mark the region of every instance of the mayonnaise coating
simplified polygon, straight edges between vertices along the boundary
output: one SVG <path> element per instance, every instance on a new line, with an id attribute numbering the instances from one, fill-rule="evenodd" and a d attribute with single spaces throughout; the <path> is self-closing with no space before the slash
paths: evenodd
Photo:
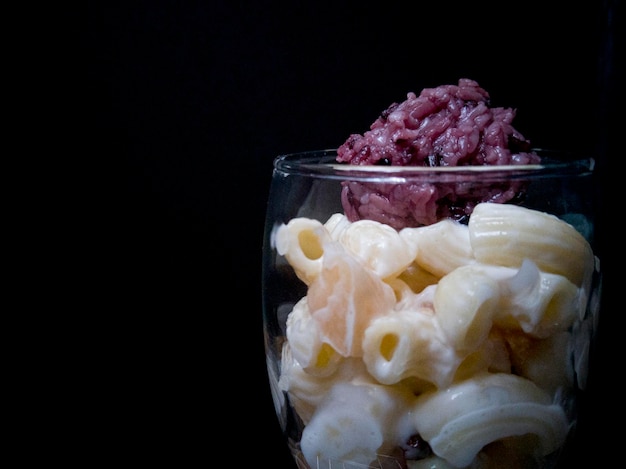
<path id="1" fill-rule="evenodd" d="M 377 451 L 386 441 L 401 444 L 410 436 L 413 430 L 409 416 L 413 398 L 412 394 L 399 388 L 370 384 L 339 383 L 334 385 L 303 432 L 301 442 L 301 449 L 308 463 L 314 468 L 334 468 L 333 462 L 350 462 L 366 465 L 377 459 Z"/>
<path id="2" fill-rule="evenodd" d="M 535 448 L 538 456 L 545 456 L 559 448 L 563 442 L 568 432 L 568 423 L 564 410 L 558 405 L 552 403 L 551 396 L 529 380 L 515 375 L 502 373 L 492 374 L 485 373 L 461 382 L 442 391 L 427 392 L 418 397 L 412 414 L 418 431 L 429 443 L 435 454 L 460 468 L 469 465 L 483 447 L 492 442 L 507 437 L 531 434 L 538 436 Z"/>
<path id="3" fill-rule="evenodd" d="M 275 231 L 276 249 L 293 267 L 299 278 L 308 286 L 307 295 L 295 304 L 287 320 L 279 384 L 305 425 L 300 445 L 310 468 L 334 468 L 337 460 L 366 465 L 383 456 L 389 446 L 402 447 L 412 435 L 420 435 L 435 453 L 420 461 L 405 461 L 409 469 L 479 467 L 490 458 L 502 456 L 494 442 L 510 445 L 530 459 L 543 457 L 563 445 L 571 424 L 557 400 L 573 385 L 574 372 L 570 356 L 581 354 L 570 329 L 576 320 L 584 315 L 593 267 L 589 260 L 590 249 L 583 238 L 560 219 L 520 207 L 508 211 L 488 202 L 475 207 L 476 221 L 465 225 L 449 220 L 433 226 L 396 230 L 374 221 L 349 222 L 343 214 L 333 214 L 325 223 L 298 217 Z M 568 249 L 576 259 L 561 260 L 558 256 Z M 510 247 L 516 237 L 523 241 L 519 247 Z M 513 249 L 513 253 L 490 253 L 501 249 Z M 496 219 L 507 231 L 498 232 Z M 542 239 L 553 235 L 564 239 Z"/>

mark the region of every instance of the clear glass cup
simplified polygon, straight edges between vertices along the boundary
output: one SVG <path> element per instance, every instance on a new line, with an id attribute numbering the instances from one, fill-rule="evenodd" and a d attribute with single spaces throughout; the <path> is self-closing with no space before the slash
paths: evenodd
<path id="1" fill-rule="evenodd" d="M 594 251 L 594 162 L 540 150 L 541 165 L 428 168 L 336 165 L 334 149 L 279 156 L 275 160 L 267 209 L 263 251 L 263 321 L 267 367 L 277 417 L 297 466 L 305 469 L 368 468 L 555 468 L 567 460 L 578 419 L 579 405 L 587 384 L 590 351 L 597 331 L 601 284 L 599 260 Z"/>

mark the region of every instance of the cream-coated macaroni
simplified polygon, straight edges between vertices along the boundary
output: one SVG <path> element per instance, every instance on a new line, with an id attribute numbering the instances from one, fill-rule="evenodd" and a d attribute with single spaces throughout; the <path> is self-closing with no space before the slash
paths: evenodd
<path id="1" fill-rule="evenodd" d="M 370 220 L 349 222 L 343 214 L 334 214 L 324 223 L 300 216 L 276 228 L 273 238 L 277 252 L 284 257 L 308 288 L 306 295 L 296 304 L 288 318 L 279 387 L 288 394 L 305 426 L 300 444 L 311 468 L 326 460 L 374 461 L 382 444 L 401 446 L 410 435 L 418 433 L 431 445 L 433 467 L 465 467 L 478 457 L 486 444 L 511 436 L 533 433 L 540 456 L 560 447 L 567 433 L 567 420 L 562 408 L 552 402 L 554 393 L 573 378 L 564 363 L 573 344 L 569 330 L 576 318 L 584 314 L 595 259 L 587 241 L 573 227 L 557 217 L 522 207 L 483 203 L 476 206 L 467 226 L 448 219 L 426 227 L 397 230 Z M 340 413 L 347 430 L 365 434 L 346 445 L 339 445 L 331 436 L 342 430 L 336 420 Z M 401 422 L 401 428 L 390 429 L 390 422 Z M 358 411 L 350 396 L 365 407 Z"/>
<path id="2" fill-rule="evenodd" d="M 469 230 L 467 226 L 449 219 L 444 219 L 434 224 L 418 228 L 405 228 L 400 231 L 400 236 L 413 246 L 416 252 L 414 262 L 430 273 L 440 277 L 461 266 L 476 262 L 470 241 Z"/>

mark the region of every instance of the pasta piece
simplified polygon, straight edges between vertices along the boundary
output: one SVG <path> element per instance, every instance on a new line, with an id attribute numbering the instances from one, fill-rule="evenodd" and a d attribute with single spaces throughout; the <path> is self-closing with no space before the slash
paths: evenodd
<path id="1" fill-rule="evenodd" d="M 511 360 L 515 368 L 516 373 L 532 381 L 538 386 L 553 395 L 561 388 L 571 386 L 574 379 L 574 369 L 571 361 L 573 345 L 571 332 L 561 331 L 545 339 L 532 339 L 525 335 L 505 333 L 505 337 L 511 351 Z"/>
<path id="2" fill-rule="evenodd" d="M 578 288 L 563 276 L 541 272 L 533 262 L 524 259 L 520 269 L 491 265 L 475 264 L 461 267 L 442 278 L 437 286 L 434 301 L 434 307 L 438 321 L 448 338 L 460 353 L 472 353 L 486 337 L 494 325 L 507 329 L 521 329 L 534 337 L 545 338 L 554 333 L 568 328 L 585 307 L 583 290 Z"/>
<path id="3" fill-rule="evenodd" d="M 328 376 L 334 372 L 343 358 L 328 344 L 321 340 L 321 332 L 318 323 L 312 318 L 308 306 L 307 299 L 305 296 L 296 304 L 287 319 L 286 328 L 286 335 L 289 342 L 294 359 L 297 360 L 305 372 L 318 376 Z"/>
<path id="4" fill-rule="evenodd" d="M 416 249 L 414 243 L 409 243 L 394 229 L 389 226 L 373 220 L 358 220 L 343 229 L 339 235 L 335 234 L 343 246 L 358 259 L 360 263 L 372 271 L 378 276 L 383 279 L 396 276 L 409 266 L 415 257 Z"/>
<path id="5" fill-rule="evenodd" d="M 530 259 L 544 272 L 562 275 L 579 287 L 589 283 L 594 267 L 594 256 L 588 241 L 571 225 L 553 215 L 515 205 L 490 203 L 481 203 L 475 207 L 468 224 L 470 241 L 475 257 L 479 262 L 510 267 L 520 267 L 524 259 Z"/>
<path id="6" fill-rule="evenodd" d="M 516 274 L 507 281 L 503 282 L 502 305 L 499 315 L 494 322 L 498 324 L 506 324 L 512 321 L 519 325 L 523 331 L 535 337 L 545 338 L 556 332 L 564 330 L 570 327 L 578 315 L 583 313 L 585 306 L 585 297 L 582 290 L 578 288 L 564 276 L 541 272 L 534 263 L 526 259 L 522 263 L 521 267 Z"/>
<path id="7" fill-rule="evenodd" d="M 438 283 L 440 277 L 433 274 L 421 267 L 416 262 L 412 262 L 405 270 L 401 272 L 398 278 L 407 284 L 414 293 L 419 293 L 429 286 Z"/>
<path id="8" fill-rule="evenodd" d="M 443 391 L 425 393 L 418 397 L 413 412 L 415 425 L 420 434 L 430 445 L 434 453 L 457 467 L 465 467 L 471 464 L 483 447 L 495 441 L 510 437 L 531 434 L 536 435 L 535 451 L 537 457 L 545 456 L 557 450 L 564 442 L 568 432 L 568 422 L 563 409 L 558 404 L 553 404 L 550 395 L 526 379 L 515 375 L 499 373 L 479 375 L 472 379 L 458 383 Z"/>
<path id="9" fill-rule="evenodd" d="M 487 337 L 490 331 L 501 300 L 500 295 L 501 288 L 498 279 L 487 273 L 485 269 L 479 266 L 468 265 L 457 269 L 442 278 L 437 286 L 434 297 L 434 308 L 437 320 L 447 338 L 458 352 L 466 355 L 476 350 Z"/>
<path id="10" fill-rule="evenodd" d="M 436 289 L 436 285 L 431 285 L 425 288 L 420 293 L 414 293 L 401 279 L 395 279 L 389 283 L 396 292 L 397 302 L 394 308 L 395 311 L 411 310 L 420 311 L 433 315 L 434 311 L 433 303 Z"/>
<path id="11" fill-rule="evenodd" d="M 304 218 L 293 218 L 289 223 L 280 225 L 275 231 L 274 240 L 277 252 L 285 257 L 294 270 L 298 278 L 308 285 L 317 277 L 322 267 L 323 253 L 323 242 L 330 237 L 322 223 L 314 219 Z"/>
<path id="12" fill-rule="evenodd" d="M 354 381 L 364 383 L 373 383 L 372 379 L 366 370 L 362 360 L 350 358 L 346 359 L 339 363 L 335 372 L 327 376 L 317 376 L 306 372 L 294 357 L 289 342 L 285 342 L 282 349 L 281 364 L 281 372 L 278 384 L 281 391 L 288 393 L 290 402 L 305 425 L 309 422 L 317 408 L 336 383 Z"/>
<path id="13" fill-rule="evenodd" d="M 365 331 L 363 343 L 363 359 L 370 374 L 382 384 L 393 384 L 410 377 L 416 377 L 442 387 L 449 385 L 461 360 L 449 343 L 439 328 L 430 308 L 397 311 L 390 315 L 375 319 Z"/>
<path id="14" fill-rule="evenodd" d="M 309 421 L 318 405 L 322 395 L 331 387 L 325 384 L 327 381 L 313 375 L 310 375 L 304 371 L 298 361 L 294 359 L 289 342 L 285 342 L 282 349 L 281 360 L 281 372 L 278 384 L 280 390 L 289 394 L 289 402 L 305 424 Z"/>
<path id="15" fill-rule="evenodd" d="M 438 277 L 442 277 L 458 267 L 475 262 L 470 242 L 469 233 L 467 226 L 449 219 L 444 219 L 432 225 L 414 228 L 405 228 L 400 231 L 400 236 L 416 248 L 415 263 L 427 271 Z"/>
<path id="16" fill-rule="evenodd" d="M 345 215 L 341 213 L 336 213 L 331 215 L 328 220 L 324 224 L 324 226 L 333 240 L 338 241 L 340 236 L 351 223 Z"/>
<path id="17" fill-rule="evenodd" d="M 405 442 L 415 431 L 409 413 L 414 401 L 412 394 L 395 388 L 378 385 L 357 385 L 350 383 L 337 383 L 316 411 L 309 423 L 304 429 L 300 443 L 303 455 L 311 468 L 332 469 L 340 467 L 370 467 L 369 463 L 377 459 L 377 452 L 386 441 L 398 445 Z"/>
<path id="18" fill-rule="evenodd" d="M 386 282 L 393 290 L 395 295 L 396 301 L 396 309 L 398 303 L 405 301 L 406 298 L 414 294 L 411 288 L 403 281 L 398 278 L 393 278 Z"/>
<path id="19" fill-rule="evenodd" d="M 311 284 L 308 291 L 308 303 L 311 314 L 320 327 L 322 341 L 326 342 L 344 357 L 353 356 L 362 357 L 362 343 L 364 331 L 374 318 L 390 313 L 396 302 L 393 289 L 372 272 L 364 267 L 336 242 L 330 241 L 324 244 L 323 266 L 319 274 Z"/>

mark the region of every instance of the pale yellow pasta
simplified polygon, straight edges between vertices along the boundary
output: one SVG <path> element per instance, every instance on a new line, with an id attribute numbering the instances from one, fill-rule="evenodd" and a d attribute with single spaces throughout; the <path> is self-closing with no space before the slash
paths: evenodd
<path id="1" fill-rule="evenodd" d="M 282 349 L 281 360 L 281 369 L 278 384 L 279 389 L 289 394 L 289 399 L 290 403 L 303 421 L 307 423 L 310 419 L 322 398 L 332 384 L 328 384 L 328 380 L 306 373 L 302 368 L 298 361 L 294 359 L 290 343 L 286 341 Z"/>
<path id="2" fill-rule="evenodd" d="M 465 354 L 471 353 L 476 350 L 487 337 L 491 328 L 501 300 L 500 295 L 501 290 L 499 280 L 487 272 L 482 266 L 468 265 L 456 269 L 441 279 L 437 286 L 434 297 L 434 308 L 437 320 L 447 338 L 458 352 Z"/>
<path id="3" fill-rule="evenodd" d="M 286 326 L 286 335 L 291 347 L 291 352 L 293 356 L 307 373 L 318 376 L 327 376 L 335 372 L 340 363 L 343 358 L 327 343 L 321 340 L 322 333 L 318 324 L 312 317 L 308 308 L 307 297 L 303 297 L 300 301 L 297 302 L 287 319 Z"/>
<path id="4" fill-rule="evenodd" d="M 285 392 L 305 425 L 301 441 L 303 453 L 311 467 L 334 469 L 336 459 L 366 465 L 374 461 L 383 444 L 393 448 L 404 444 L 411 435 L 420 434 L 434 451 L 433 456 L 420 462 L 407 462 L 407 467 L 450 468 L 479 464 L 501 454 L 489 443 L 504 439 L 535 448 L 539 457 L 557 449 L 566 437 L 568 425 L 564 410 L 554 403 L 554 395 L 575 378 L 571 358 L 575 341 L 571 329 L 576 318 L 584 315 L 595 260 L 589 245 L 573 226 L 551 215 L 512 205 L 484 203 L 476 207 L 467 226 L 447 219 L 426 227 L 396 229 L 372 220 L 349 221 L 345 215 L 336 212 L 324 223 L 308 218 L 296 218 L 276 229 L 272 239 L 279 253 L 309 289 L 288 314 L 278 389 Z"/>
<path id="5" fill-rule="evenodd" d="M 420 293 L 415 293 L 405 282 L 398 278 L 388 281 L 388 283 L 395 291 L 397 300 L 394 310 L 396 311 L 411 310 L 419 310 L 424 311 L 428 310 L 430 314 L 434 314 L 433 304 L 436 285 L 431 285 L 425 288 Z"/>
<path id="6" fill-rule="evenodd" d="M 562 275 L 578 286 L 586 285 L 592 274 L 594 266 L 594 256 L 589 244 L 583 236 L 571 225 L 553 215 L 515 205 L 490 203 L 481 203 L 476 206 L 469 221 L 469 236 L 474 255 L 479 262 L 511 267 L 519 267 L 525 259 L 530 259 L 544 272 Z"/>
<path id="7" fill-rule="evenodd" d="M 370 374 L 382 384 L 395 384 L 406 378 L 418 378 L 440 387 L 446 386 L 451 383 L 457 368 L 462 359 L 448 342 L 439 327 L 431 309 L 427 308 L 396 311 L 389 315 L 375 319 L 365 331 L 363 342 L 363 359 Z"/>
<path id="8" fill-rule="evenodd" d="M 345 215 L 340 213 L 336 213 L 331 215 L 328 220 L 324 224 L 324 226 L 333 240 L 338 241 L 341 234 L 344 230 L 352 224 Z"/>
<path id="9" fill-rule="evenodd" d="M 413 412 L 414 421 L 419 434 L 428 441 L 434 453 L 457 467 L 467 467 L 486 444 L 500 439 L 531 434 L 536 436 L 535 452 L 538 457 L 549 454 L 562 446 L 568 431 L 568 423 L 564 410 L 557 404 L 552 404 L 552 397 L 529 380 L 515 375 L 503 373 L 477 375 L 471 379 L 457 383 L 444 390 L 425 393 L 418 397 Z"/>
<path id="10" fill-rule="evenodd" d="M 500 327 L 522 330 L 533 337 L 545 338 L 558 331 L 564 330 L 570 327 L 584 305 L 583 291 L 563 276 L 541 272 L 534 263 L 524 260 L 520 269 L 490 265 L 475 264 L 461 267 L 442 278 L 436 288 L 434 306 L 437 318 L 445 334 L 459 352 L 468 353 L 473 352 L 487 336 L 494 324 Z"/>
<path id="11" fill-rule="evenodd" d="M 412 263 L 415 257 L 416 248 L 414 243 L 409 243 L 394 229 L 387 225 L 371 220 L 358 220 L 344 227 L 340 233 L 335 232 L 336 239 L 364 266 L 383 279 L 398 275 Z"/>
<path id="12" fill-rule="evenodd" d="M 303 431 L 300 443 L 302 453 L 310 468 L 329 469 L 353 467 L 371 467 L 370 463 L 376 460 L 380 448 L 386 441 L 397 446 L 405 443 L 415 430 L 409 416 L 415 399 L 412 394 L 402 389 L 389 386 L 348 382 L 337 382 L 328 393 L 328 397 L 321 403 Z"/>
<path id="13" fill-rule="evenodd" d="M 427 287 L 438 283 L 440 277 L 435 275 L 421 267 L 415 262 L 413 262 L 404 270 L 399 274 L 397 278 L 403 281 L 413 292 L 418 293 L 422 291 Z"/>
<path id="14" fill-rule="evenodd" d="M 523 331 L 534 337 L 545 338 L 558 331 L 564 330 L 571 326 L 575 319 L 585 309 L 585 299 L 584 292 L 562 275 L 541 272 L 535 264 L 528 260 L 524 260 L 521 267 L 516 274 L 507 280 L 502 282 L 502 303 L 494 323 L 505 325 L 513 322 L 519 325 Z"/>
<path id="15" fill-rule="evenodd" d="M 371 321 L 377 317 L 387 314 L 393 310 L 396 300 L 394 290 L 373 272 L 365 267 L 339 243 L 329 240 L 324 246 L 323 266 L 320 272 L 308 288 L 307 299 L 310 312 L 320 328 L 323 341 L 329 344 L 344 357 L 353 356 L 362 356 L 362 345 L 363 333 Z"/>
<path id="16" fill-rule="evenodd" d="M 342 361 L 335 372 L 328 376 L 317 376 L 306 372 L 293 356 L 291 345 L 287 341 L 282 348 L 281 365 L 281 372 L 279 380 L 279 389 L 288 393 L 290 400 L 296 411 L 306 425 L 325 396 L 336 383 L 353 381 L 365 383 L 373 382 L 361 360 L 349 358 Z"/>
<path id="17" fill-rule="evenodd" d="M 330 238 L 328 232 L 318 220 L 300 217 L 292 219 L 289 223 L 280 225 L 274 233 L 274 241 L 278 254 L 283 255 L 293 268 L 295 273 L 308 286 L 317 276 L 321 270 L 323 257 L 323 245 L 326 239 Z"/>
<path id="18" fill-rule="evenodd" d="M 442 277 L 458 267 L 475 262 L 470 242 L 468 226 L 449 219 L 445 219 L 429 226 L 414 228 L 405 228 L 400 231 L 400 236 L 416 249 L 415 263 L 427 271 L 438 277 Z"/>
<path id="19" fill-rule="evenodd" d="M 396 309 L 398 304 L 398 303 L 404 301 L 404 299 L 408 297 L 414 293 L 408 284 L 399 278 L 394 278 L 387 280 L 387 284 L 392 288 L 395 295 L 396 301 Z"/>

